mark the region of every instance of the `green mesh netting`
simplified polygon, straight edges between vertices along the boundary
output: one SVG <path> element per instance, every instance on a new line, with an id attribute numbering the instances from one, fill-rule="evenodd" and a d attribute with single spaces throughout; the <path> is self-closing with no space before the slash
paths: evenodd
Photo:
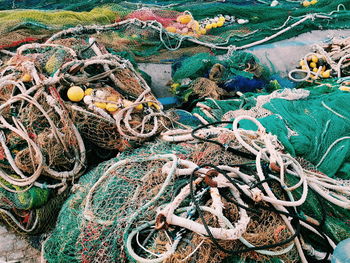
<path id="1" fill-rule="evenodd" d="M 164 179 L 157 172 L 162 165 L 162 161 L 151 162 L 146 159 L 153 155 L 174 152 L 179 156 L 191 153 L 191 148 L 178 145 L 159 143 L 153 143 L 131 152 L 124 152 L 118 157 L 101 164 L 81 178 L 78 184 L 74 186 L 75 191 L 64 204 L 58 219 L 58 225 L 45 245 L 45 258 L 52 262 L 120 262 L 125 256 L 122 247 L 123 232 L 127 222 L 135 211 L 156 194 L 159 189 L 158 184 L 162 184 Z M 130 163 L 113 169 L 107 178 L 101 182 L 89 198 L 88 193 L 109 167 L 121 160 L 130 158 Z M 170 197 L 177 182 L 173 182 L 169 185 L 168 192 L 160 199 L 164 201 Z M 87 211 L 87 202 L 91 203 Z"/>
<path id="2" fill-rule="evenodd" d="M 349 137 L 350 125 L 349 120 L 350 116 L 347 110 L 342 106 L 347 104 L 350 98 L 350 93 L 338 91 L 330 94 L 311 97 L 305 100 L 301 100 L 289 101 L 281 99 L 273 99 L 268 103 L 263 106 L 274 114 L 260 120 L 269 132 L 277 135 L 291 154 L 301 156 L 315 165 L 321 171 L 330 176 L 336 175 L 343 179 L 350 179 L 349 168 L 348 170 L 350 153 L 349 149 L 350 145 Z M 245 127 L 243 122 L 241 127 Z"/>
<path id="3" fill-rule="evenodd" d="M 316 165 L 319 170 L 330 176 L 336 175 L 344 179 L 349 179 L 348 166 L 350 142 L 348 136 L 350 128 L 349 123 L 349 115 L 343 105 L 347 105 L 350 93 L 338 90 L 339 85 L 334 81 L 329 81 L 323 85 L 316 85 L 307 87 L 306 90 L 310 91 L 310 95 L 306 99 L 298 100 L 289 100 L 276 98 L 270 100 L 266 103 L 254 113 L 261 123 L 266 127 L 267 131 L 277 135 L 279 140 L 282 142 L 287 151 L 293 155 L 301 156 Z M 246 111 L 239 111 L 240 114 L 249 114 L 249 112 L 256 104 L 256 98 L 267 94 L 246 93 L 240 98 L 228 100 L 219 100 L 207 99 L 201 103 L 211 108 L 210 113 L 206 112 L 200 107 L 195 107 L 191 113 L 197 114 L 207 122 L 221 121 L 227 112 L 238 110 L 248 110 Z M 253 129 L 252 123 L 243 121 L 241 125 L 244 128 Z M 226 120 L 230 120 L 230 115 L 226 115 Z M 264 109 L 268 111 L 264 117 Z"/>
<path id="4" fill-rule="evenodd" d="M 59 9 L 77 10 L 73 11 L 56 11 L 52 13 L 47 11 L 4 11 L 0 13 L 2 39 L 6 39 L 12 42 L 25 41 L 28 37 L 40 39 L 57 30 L 77 25 L 98 24 L 104 24 L 129 17 L 145 20 L 155 20 L 166 26 L 169 20 L 175 21 L 176 17 L 185 11 L 190 11 L 195 19 L 199 21 L 208 18 L 213 18 L 219 14 L 234 16 L 238 19 L 244 19 L 250 21 L 246 24 L 228 23 L 221 27 L 214 28 L 196 39 L 208 44 L 217 44 L 221 46 L 235 46 L 240 47 L 273 35 L 305 18 L 302 22 L 291 29 L 276 35 L 270 42 L 293 37 L 302 33 L 314 30 L 335 29 L 342 29 L 349 28 L 347 21 L 349 4 L 338 1 L 324 0 L 304 8 L 299 2 L 283 1 L 276 7 L 271 7 L 269 1 L 262 3 L 258 1 L 247 1 L 243 2 L 235 1 L 216 2 L 178 1 L 173 2 L 165 1 L 157 1 L 155 5 L 149 5 L 152 1 L 145 3 L 114 1 L 98 1 L 63 3 L 59 1 L 48 3 L 41 1 L 27 1 L 15 2 L 14 6 L 1 2 L 4 9 L 18 8 Z M 148 26 L 144 27 L 129 25 L 106 34 L 102 38 L 108 43 L 119 50 L 129 50 L 139 56 L 141 61 L 144 56 L 150 61 L 161 61 L 180 57 L 184 54 L 190 54 L 210 51 L 210 47 L 199 48 L 184 39 L 184 35 L 169 35 L 166 31 L 162 33 Z M 176 49 L 181 46 L 185 48 L 171 54 L 165 54 L 165 46 Z M 314 14 L 318 12 L 319 16 L 304 18 L 309 13 Z M 3 41 L 3 46 L 8 47 L 11 43 Z M 90 13 L 80 13 L 80 11 L 86 10 Z M 145 6 L 149 9 L 138 9 Z M 214 52 L 220 51 L 214 48 Z M 190 35 L 185 38 L 192 38 Z"/>
<path id="5" fill-rule="evenodd" d="M 74 187 L 73 193 L 63 206 L 59 216 L 57 225 L 51 236 L 44 245 L 45 258 L 50 262 L 135 262 L 128 256 L 129 250 L 123 245 L 130 232 L 144 223 L 154 219 L 156 210 L 174 198 L 183 186 L 188 182 L 188 178 L 177 178 L 169 183 L 159 199 L 145 209 L 145 204 L 156 196 L 165 180 L 164 175 L 159 172 L 164 162 L 160 160 L 149 160 L 150 155 L 154 157 L 160 154 L 176 153 L 180 158 L 193 160 L 197 163 L 209 162 L 216 165 L 220 163 L 234 165 L 238 159 L 233 154 L 229 153 L 210 143 L 206 143 L 194 146 L 186 144 L 172 144 L 156 142 L 145 146 L 132 152 L 125 152 L 113 159 L 100 165 L 82 177 Z M 348 210 L 339 208 L 321 199 L 316 193 L 309 191 L 307 201 L 297 210 L 302 218 L 311 217 L 319 222 L 323 232 L 337 242 L 349 237 L 350 233 L 348 224 L 343 220 L 349 216 Z M 254 252 L 237 256 L 230 256 L 215 249 L 215 247 L 208 239 L 204 238 L 203 244 L 197 252 L 193 254 L 193 260 L 200 262 L 221 262 L 226 258 L 225 262 L 297 262 L 294 249 L 282 256 L 275 256 L 269 257 L 258 255 Z M 282 222 L 273 212 L 269 211 L 259 216 L 252 214 L 250 229 L 244 236 L 260 240 L 264 234 L 274 236 L 277 226 L 281 226 Z M 189 235 L 189 240 L 184 239 L 174 256 L 165 262 L 176 262 L 190 252 L 202 241 L 195 235 Z M 159 233 L 157 238 L 151 239 L 153 246 L 147 248 L 157 253 L 165 249 L 162 245 L 167 239 Z M 306 240 L 321 250 L 326 249 L 325 244 L 318 244 L 319 236 L 307 235 Z M 238 217 L 238 212 L 231 202 L 225 203 L 226 216 Z M 242 248 L 242 244 L 237 241 L 229 241 L 224 243 L 227 248 Z M 293 176 L 287 175 L 287 183 L 293 185 L 299 180 Z M 283 197 L 283 191 L 277 187 L 272 188 L 278 196 Z M 310 163 L 299 159 L 305 168 L 314 169 Z M 293 192 L 294 199 L 298 199 L 302 193 L 298 190 Z M 169 235 L 174 237 L 177 230 L 169 230 Z M 250 162 L 251 168 L 250 172 L 254 173 L 255 165 Z M 147 235 L 143 233 L 141 238 L 143 243 Z M 267 232 L 261 232 L 265 226 Z M 243 163 L 241 158 L 238 163 Z"/>

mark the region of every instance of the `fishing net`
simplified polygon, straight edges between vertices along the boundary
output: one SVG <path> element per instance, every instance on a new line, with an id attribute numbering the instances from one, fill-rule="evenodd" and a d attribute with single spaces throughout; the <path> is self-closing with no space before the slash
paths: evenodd
<path id="1" fill-rule="evenodd" d="M 349 50 L 350 38 L 341 39 L 339 38 L 334 38 L 331 42 L 326 44 L 320 45 L 314 45 L 313 50 L 314 48 L 315 52 L 307 54 L 304 58 L 300 60 L 298 69 L 289 72 L 289 78 L 295 81 L 305 81 L 311 79 L 316 80 L 320 78 L 339 77 L 337 78 L 349 76 L 350 72 L 350 61 Z M 297 74 L 302 74 L 301 78 L 295 78 L 294 75 Z"/>
<path id="2" fill-rule="evenodd" d="M 19 186 L 30 186 L 38 179 L 40 175 L 45 175 L 53 178 L 57 180 L 68 180 L 79 176 L 84 169 L 85 155 L 85 149 L 79 133 L 69 120 L 68 113 L 58 108 L 58 105 L 48 104 L 52 97 L 42 90 L 33 93 L 24 95 L 21 93 L 14 96 L 4 104 L 2 104 L 3 110 L 7 106 L 11 106 L 11 114 L 10 118 L 1 117 L 2 127 L 1 145 L 4 156 L 3 163 L 9 168 L 3 171 L 3 179 L 12 184 Z M 20 177 L 11 179 L 13 173 Z M 24 174 L 32 174 L 29 178 Z"/>
<path id="3" fill-rule="evenodd" d="M 3 97 L 1 121 L 1 149 L 0 210 L 1 217 L 18 232 L 36 234 L 47 230 L 54 225 L 60 207 L 67 196 L 67 192 L 62 193 L 67 187 L 68 181 L 78 177 L 85 170 L 85 149 L 78 131 L 70 121 L 68 114 L 60 105 L 54 103 L 51 95 L 42 89 L 32 88 L 28 91 L 22 81 L 16 81 L 16 74 L 6 73 L 1 84 L 4 88 L 11 90 L 11 97 Z M 23 71 L 15 72 L 21 76 Z"/>
<path id="4" fill-rule="evenodd" d="M 112 261 L 127 262 L 134 260 L 140 261 L 137 255 L 151 260 L 155 256 L 167 262 L 191 261 L 206 262 L 217 262 L 230 256 L 216 247 L 207 237 L 183 228 L 169 225 L 163 230 L 157 227 L 159 213 L 177 199 L 188 185 L 189 179 L 185 172 L 189 164 L 186 160 L 205 160 L 215 153 L 222 158 L 211 159 L 212 165 L 228 164 L 233 165 L 248 161 L 220 147 L 208 147 L 208 144 L 199 145 L 183 144 L 170 144 L 157 142 L 142 147 L 132 152 L 124 152 L 117 158 L 102 164 L 81 178 L 75 192 L 65 204 L 59 217 L 58 225 L 44 245 L 45 258 L 50 262 L 108 262 Z M 253 246 L 270 245 L 293 236 L 278 213 L 267 212 L 257 215 L 245 212 L 231 200 L 237 199 L 239 204 L 243 204 L 236 192 L 222 194 L 223 214 L 230 222 L 242 224 L 248 216 L 250 219 L 240 240 L 219 241 L 221 245 L 227 249 L 241 250 L 246 245 Z M 294 246 L 288 243 L 261 254 L 251 251 L 241 254 L 242 259 L 266 262 L 277 257 L 289 262 L 298 262 L 298 255 Z M 195 195 L 198 202 L 207 207 L 217 207 L 217 199 L 210 197 L 215 191 L 197 178 Z M 193 209 L 193 202 L 186 200 L 181 208 L 177 208 L 176 213 L 201 224 L 200 220 Z M 204 218 L 210 227 L 222 227 L 222 221 L 217 219 L 210 210 L 204 210 Z M 232 132 L 227 131 L 214 138 L 222 144 L 233 138 Z M 170 152 L 174 152 L 179 159 L 177 167 L 174 171 L 175 157 Z M 276 193 L 283 192 L 281 188 L 275 185 Z M 173 247 L 171 254 L 166 256 L 169 246 Z M 254 202 L 250 202 L 249 207 L 255 208 Z M 152 228 L 155 223 L 156 229 Z"/>
<path id="5" fill-rule="evenodd" d="M 265 91 L 270 91 L 271 86 L 275 83 L 275 89 L 280 87 L 276 80 L 272 80 L 270 71 L 266 66 L 261 64 L 257 58 L 253 54 L 244 52 L 235 52 L 230 55 L 220 57 L 211 55 L 206 53 L 200 53 L 175 63 L 172 65 L 173 73 L 173 83 L 171 86 L 171 90 L 179 99 L 183 103 L 183 107 L 188 110 L 192 109 L 196 102 L 211 99 L 218 101 L 232 97 L 237 93 L 259 92 L 263 89 Z"/>
<path id="6" fill-rule="evenodd" d="M 55 100 L 70 113 L 73 122 L 78 128 L 84 139 L 104 149 L 121 151 L 157 134 L 168 124 L 168 118 L 162 113 L 162 107 L 153 95 L 147 83 L 129 61 L 107 51 L 104 46 L 96 43 L 94 37 L 86 41 L 82 38 L 61 38 L 57 35 L 44 44 L 27 44 L 18 49 L 17 54 L 10 60 L 14 63 L 18 60 L 23 60 L 24 55 L 26 59 L 35 61 L 35 66 L 42 75 L 36 77 L 35 82 L 41 82 L 40 77 L 44 77 L 51 87 Z M 28 81 L 32 81 L 35 74 L 30 71 L 26 74 L 30 77 Z"/>
<path id="7" fill-rule="evenodd" d="M 114 21 L 122 22 L 114 25 L 108 33 L 100 34 L 100 41 L 106 45 L 120 51 L 125 50 L 132 52 L 141 60 L 160 61 L 165 59 L 170 60 L 202 52 L 214 51 L 241 50 L 264 43 L 290 38 L 305 32 L 322 29 L 347 29 L 348 4 L 337 1 L 324 0 L 314 4 L 309 4 L 306 8 L 297 1 L 282 1 L 276 6 L 270 6 L 271 2 L 259 1 L 247 1 L 243 3 L 236 1 L 215 2 L 181 1 L 173 3 L 166 1 L 141 3 L 137 2 L 107 1 L 90 1 L 86 3 L 78 2 L 73 4 L 57 2 L 48 4 L 41 1 L 33 3 L 21 2 L 15 3 L 14 7 L 3 4 L 2 8 L 10 9 L 19 7 L 26 8 L 51 9 L 86 10 L 90 12 L 62 11 L 5 11 L 0 18 L 5 38 L 10 41 L 4 42 L 3 47 L 12 47 L 24 42 L 40 39 L 59 30 L 78 25 L 83 26 L 95 24 L 107 24 Z M 204 45 L 204 49 L 195 46 L 196 42 Z M 168 50 L 178 51 L 170 54 L 164 52 Z M 181 46 L 184 50 L 178 50 Z"/>
<path id="8" fill-rule="evenodd" d="M 343 179 L 349 179 L 347 171 L 348 161 L 348 133 L 349 129 L 347 112 L 342 107 L 347 100 L 349 95 L 347 92 L 335 91 L 334 93 L 315 96 L 310 96 L 304 100 L 293 100 L 273 99 L 264 105 L 264 108 L 273 112 L 273 115 L 260 119 L 264 126 L 271 132 L 277 135 L 286 148 L 291 154 L 300 156 L 314 164 L 316 168 L 330 176 L 336 176 Z"/>
<path id="9" fill-rule="evenodd" d="M 160 189 L 165 179 L 160 170 L 165 159 L 151 157 L 165 155 L 170 152 L 174 151 L 179 155 L 189 154 L 192 150 L 189 146 L 173 145 L 161 143 L 154 143 L 130 152 L 124 152 L 117 158 L 101 164 L 83 177 L 75 187 L 76 191 L 66 202 L 59 217 L 59 223 L 63 228 L 56 228 L 51 237 L 45 244 L 45 256 L 52 262 L 68 261 L 73 262 L 105 262 L 125 260 L 125 254 L 122 250 L 123 230 L 130 222 L 130 218 L 143 206 L 155 196 Z M 171 197 L 173 188 L 177 182 L 173 178 L 168 182 L 167 190 L 160 200 L 165 201 Z M 153 213 L 149 209 L 151 218 Z"/>
<path id="10" fill-rule="evenodd" d="M 128 60 L 109 53 L 103 46 L 99 46 L 91 39 L 91 44 L 82 39 L 71 38 L 44 44 L 28 44 L 20 47 L 15 54 L 9 57 L 5 65 L 1 69 L 1 150 L 1 200 L 0 207 L 5 220 L 18 229 L 30 233 L 37 233 L 49 227 L 66 195 L 61 195 L 69 184 L 81 175 L 86 167 L 86 157 L 84 140 L 104 150 L 124 150 L 159 133 L 168 123 L 168 118 L 162 113 L 161 106 L 152 94 L 148 85 Z M 77 100 L 77 96 L 83 96 Z M 71 88 L 74 92 L 70 93 Z M 88 88 L 91 92 L 87 93 Z"/>

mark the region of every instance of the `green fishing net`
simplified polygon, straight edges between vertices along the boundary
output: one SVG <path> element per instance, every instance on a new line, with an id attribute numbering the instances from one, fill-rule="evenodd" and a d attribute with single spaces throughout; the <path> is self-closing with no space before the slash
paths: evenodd
<path id="1" fill-rule="evenodd" d="M 143 2 L 133 1 L 78 1 L 74 3 L 57 1 L 50 2 L 42 1 L 26 1 L 14 2 L 14 6 L 8 5 L 7 1 L 1 1 L 1 8 L 7 9 L 18 8 L 44 9 L 45 11 L 0 11 L 0 30 L 3 41 L 0 46 L 9 47 L 27 41 L 40 40 L 58 30 L 79 25 L 106 24 L 130 18 L 136 18 L 145 21 L 156 21 L 160 24 L 155 23 L 145 26 L 133 24 L 129 24 L 102 35 L 101 39 L 118 50 L 133 52 L 140 60 L 157 61 L 168 61 L 179 58 L 185 54 L 192 54 L 211 51 L 218 52 L 222 46 L 230 46 L 233 51 L 235 47 L 244 49 L 260 43 L 249 44 L 260 40 L 264 43 L 290 38 L 305 32 L 309 32 L 313 30 L 338 29 L 345 29 L 349 27 L 347 21 L 349 5 L 340 1 L 323 0 L 304 8 L 299 1 L 278 1 L 281 3 L 274 7 L 270 6 L 270 1 L 227 1 L 223 2 L 211 1 L 155 1 Z M 161 23 L 165 27 L 184 11 L 190 11 L 196 20 L 201 21 L 221 15 L 235 16 L 235 23 L 227 23 L 221 27 L 214 28 L 198 37 L 170 34 L 159 27 Z M 186 38 L 198 40 L 206 44 L 206 47 L 198 47 L 192 44 Z M 75 11 L 46 11 L 51 10 L 63 9 Z M 167 49 L 177 50 L 171 54 L 167 53 Z M 243 24 L 236 21 L 249 21 Z M 289 30 L 289 26 L 296 25 Z"/>
<path id="2" fill-rule="evenodd" d="M 260 120 L 269 132 L 277 135 L 291 154 L 301 156 L 315 165 L 321 171 L 325 173 L 329 176 L 336 176 L 343 179 L 349 179 L 350 177 L 348 166 L 349 154 L 350 141 L 348 136 L 350 128 L 348 111 L 344 109 L 343 105 L 346 105 L 350 97 L 350 93 L 338 91 L 330 94 L 311 97 L 305 100 L 299 100 L 291 101 L 280 99 L 273 99 L 268 103 L 263 106 L 274 114 Z"/>
<path id="3" fill-rule="evenodd" d="M 58 226 L 44 245 L 45 257 L 51 262 L 119 262 L 125 259 L 126 255 L 122 248 L 124 227 L 128 226 L 131 216 L 138 217 L 134 214 L 137 210 L 140 214 L 149 212 L 138 210 L 153 197 L 159 190 L 165 178 L 159 173 L 159 169 L 164 163 L 160 160 L 150 160 L 149 158 L 156 155 L 167 154 L 173 152 L 180 156 L 184 156 L 192 151 L 190 147 L 160 143 L 144 144 L 144 146 L 132 152 L 124 152 L 116 158 L 101 164 L 81 178 L 78 184 L 73 186 L 73 193 L 65 203 L 58 218 Z M 169 200 L 174 190 L 180 182 L 172 180 L 168 186 L 165 194 L 161 197 L 161 201 Z M 107 170 L 121 160 L 129 160 L 121 165 Z M 150 217 L 155 214 L 149 210 Z"/>
<path id="4" fill-rule="evenodd" d="M 155 218 L 156 211 L 173 199 L 188 182 L 188 178 L 177 176 L 169 181 L 165 188 L 161 188 L 167 178 L 160 172 L 164 163 L 164 159 L 157 159 L 158 155 L 174 153 L 181 159 L 189 159 L 199 164 L 209 162 L 214 165 L 225 164 L 247 163 L 246 159 L 238 157 L 211 143 L 192 145 L 186 143 L 180 144 L 171 144 L 157 141 L 152 143 L 147 143 L 142 147 L 133 151 L 124 152 L 116 158 L 101 164 L 83 176 L 73 187 L 72 194 L 64 204 L 59 216 L 57 225 L 49 238 L 44 244 L 45 259 L 51 262 L 135 262 L 130 256 L 130 248 L 125 246 L 131 232 L 152 225 L 151 221 Z M 281 256 L 264 256 L 253 252 L 230 256 L 217 249 L 208 238 L 193 234 L 189 234 L 184 238 L 172 257 L 164 262 L 178 262 L 181 258 L 188 262 L 194 260 L 200 262 L 299 262 L 294 248 Z M 319 228 L 336 242 L 349 237 L 349 226 L 342 218 L 348 216 L 348 212 L 320 199 L 316 192 L 309 191 L 306 203 L 297 209 L 301 218 L 311 217 L 321 223 Z M 252 221 L 243 237 L 255 240 L 254 244 L 259 245 L 267 239 L 270 244 L 276 242 L 276 232 L 284 223 L 277 214 L 271 211 L 267 211 L 262 214 L 250 214 Z M 132 243 L 133 246 L 138 242 L 154 253 L 162 253 L 167 249 L 163 244 L 168 240 L 164 233 L 151 228 L 145 232 L 140 233 Z M 238 214 L 237 206 L 228 201 L 224 203 L 226 217 L 237 220 Z M 317 245 L 319 237 L 310 235 L 305 239 L 322 251 L 328 248 L 323 244 Z M 227 241 L 220 243 L 230 249 L 241 249 L 245 247 L 238 241 Z M 166 233 L 176 240 L 179 229 L 170 227 Z M 286 179 L 288 184 L 293 185 L 299 180 L 293 176 L 288 175 Z M 279 197 L 283 197 L 283 190 L 276 185 L 273 190 Z M 250 162 L 250 167 L 245 167 L 244 171 L 249 171 L 253 174 L 255 170 L 255 164 Z M 310 163 L 299 159 L 305 168 L 314 169 Z M 293 191 L 294 198 L 298 199 L 301 195 L 299 191 Z M 146 238 L 149 233 L 157 233 L 155 238 Z M 230 136 L 223 134 L 224 141 L 230 140 Z M 214 222 L 209 215 L 205 215 L 209 222 Z M 249 207 L 254 208 L 256 204 L 252 202 Z M 199 245 L 198 251 L 193 250 Z M 190 205 L 187 200 L 184 205 Z M 155 195 L 160 197 L 154 200 Z M 190 253 L 192 257 L 187 258 Z M 158 195 L 161 190 L 162 194 Z"/>

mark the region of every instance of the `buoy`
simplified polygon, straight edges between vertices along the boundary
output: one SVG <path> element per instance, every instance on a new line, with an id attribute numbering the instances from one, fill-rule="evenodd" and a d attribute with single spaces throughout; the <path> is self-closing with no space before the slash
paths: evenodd
<path id="1" fill-rule="evenodd" d="M 309 1 L 305 1 L 301 4 L 305 7 L 306 7 L 310 6 L 310 2 Z"/>
<path id="2" fill-rule="evenodd" d="M 143 108 L 144 108 L 142 104 L 137 104 L 139 105 L 135 106 L 135 110 L 139 112 L 143 110 Z"/>
<path id="3" fill-rule="evenodd" d="M 221 16 L 220 16 L 218 20 L 219 21 L 225 21 L 225 17 Z"/>
<path id="4" fill-rule="evenodd" d="M 148 102 L 148 106 L 151 107 L 155 108 L 156 110 L 160 110 L 160 106 L 156 103 L 152 102 Z"/>
<path id="5" fill-rule="evenodd" d="M 93 99 L 92 100 L 92 96 L 88 95 L 86 96 L 85 96 L 83 100 L 85 104 L 91 105 L 89 104 L 91 104 Z"/>
<path id="6" fill-rule="evenodd" d="M 224 21 L 219 21 L 215 24 L 217 24 L 217 27 L 222 27 L 224 25 Z"/>
<path id="7" fill-rule="evenodd" d="M 23 75 L 21 79 L 22 82 L 30 82 L 32 79 L 31 75 L 27 73 Z"/>
<path id="8" fill-rule="evenodd" d="M 106 109 L 106 106 L 107 104 L 103 102 L 95 102 L 94 105 L 99 108 L 104 109 Z"/>
<path id="9" fill-rule="evenodd" d="M 318 57 L 316 55 L 312 55 L 312 58 L 311 58 L 314 63 L 317 63 L 318 61 Z"/>
<path id="10" fill-rule="evenodd" d="M 170 26 L 168 27 L 166 27 L 166 29 L 167 31 L 172 33 L 176 33 L 177 29 L 176 27 Z"/>
<path id="11" fill-rule="evenodd" d="M 313 67 L 313 70 L 312 71 L 316 73 L 317 71 L 318 73 L 318 68 L 317 67 Z"/>
<path id="12" fill-rule="evenodd" d="M 330 70 L 325 70 L 327 71 L 323 72 L 322 77 L 325 78 L 329 78 L 330 76 Z"/>
<path id="13" fill-rule="evenodd" d="M 350 257 L 350 238 L 348 238 L 344 240 L 338 243 L 338 244 L 334 250 L 333 255 L 331 259 L 331 263 L 347 263 Z"/>
<path id="14" fill-rule="evenodd" d="M 243 19 L 238 19 L 237 22 L 239 24 L 245 24 L 249 22 L 249 20 Z"/>
<path id="15" fill-rule="evenodd" d="M 95 94 L 96 97 L 101 99 L 105 99 L 105 97 L 109 94 L 104 90 L 99 89 L 99 90 L 96 91 Z"/>
<path id="16" fill-rule="evenodd" d="M 206 24 L 205 27 L 205 29 L 208 30 L 212 29 L 212 24 L 208 23 L 210 24 Z"/>
<path id="17" fill-rule="evenodd" d="M 315 0 L 313 0 L 309 3 L 313 5 L 317 3 L 319 1 Z"/>
<path id="18" fill-rule="evenodd" d="M 216 24 L 215 22 L 211 24 L 212 26 L 212 28 L 217 28 L 217 22 Z"/>
<path id="19" fill-rule="evenodd" d="M 317 64 L 315 62 L 311 62 L 310 65 L 310 67 L 315 68 L 317 67 Z"/>
<path id="20" fill-rule="evenodd" d="M 181 15 L 177 17 L 177 22 L 181 23 L 182 24 L 187 24 L 192 20 L 192 16 L 190 15 Z"/>
<path id="21" fill-rule="evenodd" d="M 85 94 L 83 89 L 81 87 L 77 86 L 73 86 L 69 88 L 67 92 L 67 96 L 70 101 L 77 102 L 81 101 L 84 97 Z"/>
<path id="22" fill-rule="evenodd" d="M 193 20 L 195 21 L 192 22 L 191 29 L 196 32 L 198 31 L 200 26 L 199 25 L 198 21 Z"/>
<path id="23" fill-rule="evenodd" d="M 205 35 L 207 31 L 206 30 L 205 28 L 200 28 L 199 32 L 201 35 Z"/>
<path id="24" fill-rule="evenodd" d="M 300 60 L 299 64 L 300 66 L 304 66 L 305 65 L 305 61 L 304 60 Z"/>
<path id="25" fill-rule="evenodd" d="M 279 3 L 277 0 L 273 0 L 270 6 L 273 7 L 277 6 Z"/>
<path id="26" fill-rule="evenodd" d="M 118 110 L 119 109 L 117 105 L 118 104 L 112 103 L 107 103 L 105 107 L 106 110 L 110 112 L 114 112 Z"/>
<path id="27" fill-rule="evenodd" d="M 93 90 L 92 88 L 89 88 L 85 90 L 84 94 L 85 96 L 90 95 L 92 94 Z"/>

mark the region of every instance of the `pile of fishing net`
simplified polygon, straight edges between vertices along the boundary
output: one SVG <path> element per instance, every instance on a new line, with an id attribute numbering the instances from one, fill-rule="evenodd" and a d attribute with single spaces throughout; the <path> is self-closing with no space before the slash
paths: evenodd
<path id="1" fill-rule="evenodd" d="M 230 121 L 242 115 L 247 115 L 259 119 L 266 129 L 270 132 L 276 135 L 290 154 L 301 156 L 314 164 L 320 170 L 330 176 L 337 174 L 344 179 L 349 179 L 348 166 L 348 149 L 349 145 L 348 134 L 349 129 L 348 120 L 350 116 L 344 107 L 349 99 L 349 93 L 346 91 L 349 86 L 349 82 L 347 78 L 332 80 L 319 84 L 310 84 L 302 89 L 289 89 L 277 90 L 269 94 L 244 94 L 242 97 L 224 101 L 208 99 L 197 104 L 191 113 L 205 124 L 220 121 Z M 255 126 L 248 125 L 247 128 L 251 129 Z"/>
<path id="2" fill-rule="evenodd" d="M 168 130 L 161 135 L 162 140 L 147 144 L 132 152 L 125 152 L 116 158 L 102 164 L 82 177 L 74 187 L 74 194 L 67 200 L 60 214 L 57 226 L 43 247 L 45 259 L 49 262 L 230 262 L 303 262 L 307 260 L 328 258 L 336 243 L 349 237 L 350 230 L 344 219 L 349 216 L 349 182 L 325 175 L 305 159 L 292 157 L 274 135 L 270 134 L 255 118 L 240 115 L 233 123 L 232 128 L 227 128 L 227 123 L 210 124 L 193 129 Z M 259 129 L 249 130 L 238 128 L 239 123 L 252 122 Z"/>
<path id="3" fill-rule="evenodd" d="M 165 1 L 132 2 L 116 1 L 96 1 L 68 3 L 55 2 L 45 3 L 38 1 L 29 6 L 27 2 L 16 2 L 14 7 L 45 9 L 46 11 L 30 10 L 13 10 L 3 11 L 0 16 L 1 48 L 10 48 L 26 42 L 43 41 L 50 35 L 60 30 L 76 26 L 80 27 L 89 27 L 95 24 L 113 26 L 113 30 L 94 36 L 107 46 L 119 51 L 128 51 L 134 53 L 140 61 L 163 61 L 178 58 L 185 54 L 192 54 L 212 51 L 218 53 L 229 50 L 243 50 L 261 44 L 290 38 L 305 32 L 322 29 L 346 29 L 350 27 L 347 21 L 349 5 L 340 1 L 324 0 L 304 7 L 300 1 L 291 1 L 281 0 L 277 6 L 275 1 L 252 1 L 227 1 L 223 2 L 211 1 L 177 1 L 173 2 Z M 62 9 L 75 10 L 86 10 L 90 12 L 64 11 L 57 11 L 58 6 Z M 0 7 L 8 9 L 12 8 L 5 3 Z M 168 50 L 176 51 L 170 55 Z M 204 45 L 199 48 L 196 44 Z M 49 8 L 56 11 L 48 11 Z"/>
<path id="4" fill-rule="evenodd" d="M 79 178 L 89 164 L 96 161 L 96 157 L 91 161 L 86 159 L 86 151 L 108 150 L 121 151 L 134 146 L 160 133 L 169 120 L 162 111 L 162 107 L 153 95 L 147 83 L 129 61 L 109 52 L 92 38 L 86 41 L 82 38 L 67 38 L 61 39 L 55 38 L 43 44 L 29 44 L 21 46 L 15 53 L 6 52 L 7 57 L 0 71 L 0 144 L 0 202 L 1 216 L 11 225 L 20 231 L 35 233 L 44 231 L 53 222 L 62 202 L 68 194 L 71 182 Z"/>
<path id="5" fill-rule="evenodd" d="M 175 62 L 172 66 L 172 81 L 171 90 L 179 99 L 185 109 L 190 110 L 196 103 L 205 99 L 223 100 L 234 97 L 237 93 L 258 92 L 265 90 L 269 91 L 281 87 L 272 78 L 270 70 L 264 65 L 260 63 L 257 57 L 250 53 L 244 52 L 234 52 L 221 57 L 211 55 L 207 53 L 200 53 L 195 55 Z"/>
<path id="6" fill-rule="evenodd" d="M 55 100 L 52 93 L 39 85 L 34 86 L 30 83 L 20 80 L 25 76 L 35 68 L 34 63 L 24 58 L 20 61 L 15 62 L 15 57 L 2 72 L 0 84 L 2 93 L 0 110 L 1 134 L 1 139 L 0 201 L 1 215 L 8 222 L 20 230 L 33 233 L 42 231 L 56 219 L 51 213 L 58 212 L 64 193 L 69 181 L 79 177 L 85 169 L 85 147 L 80 134 L 72 122 L 66 109 Z M 14 63 L 19 63 L 16 67 Z"/>

